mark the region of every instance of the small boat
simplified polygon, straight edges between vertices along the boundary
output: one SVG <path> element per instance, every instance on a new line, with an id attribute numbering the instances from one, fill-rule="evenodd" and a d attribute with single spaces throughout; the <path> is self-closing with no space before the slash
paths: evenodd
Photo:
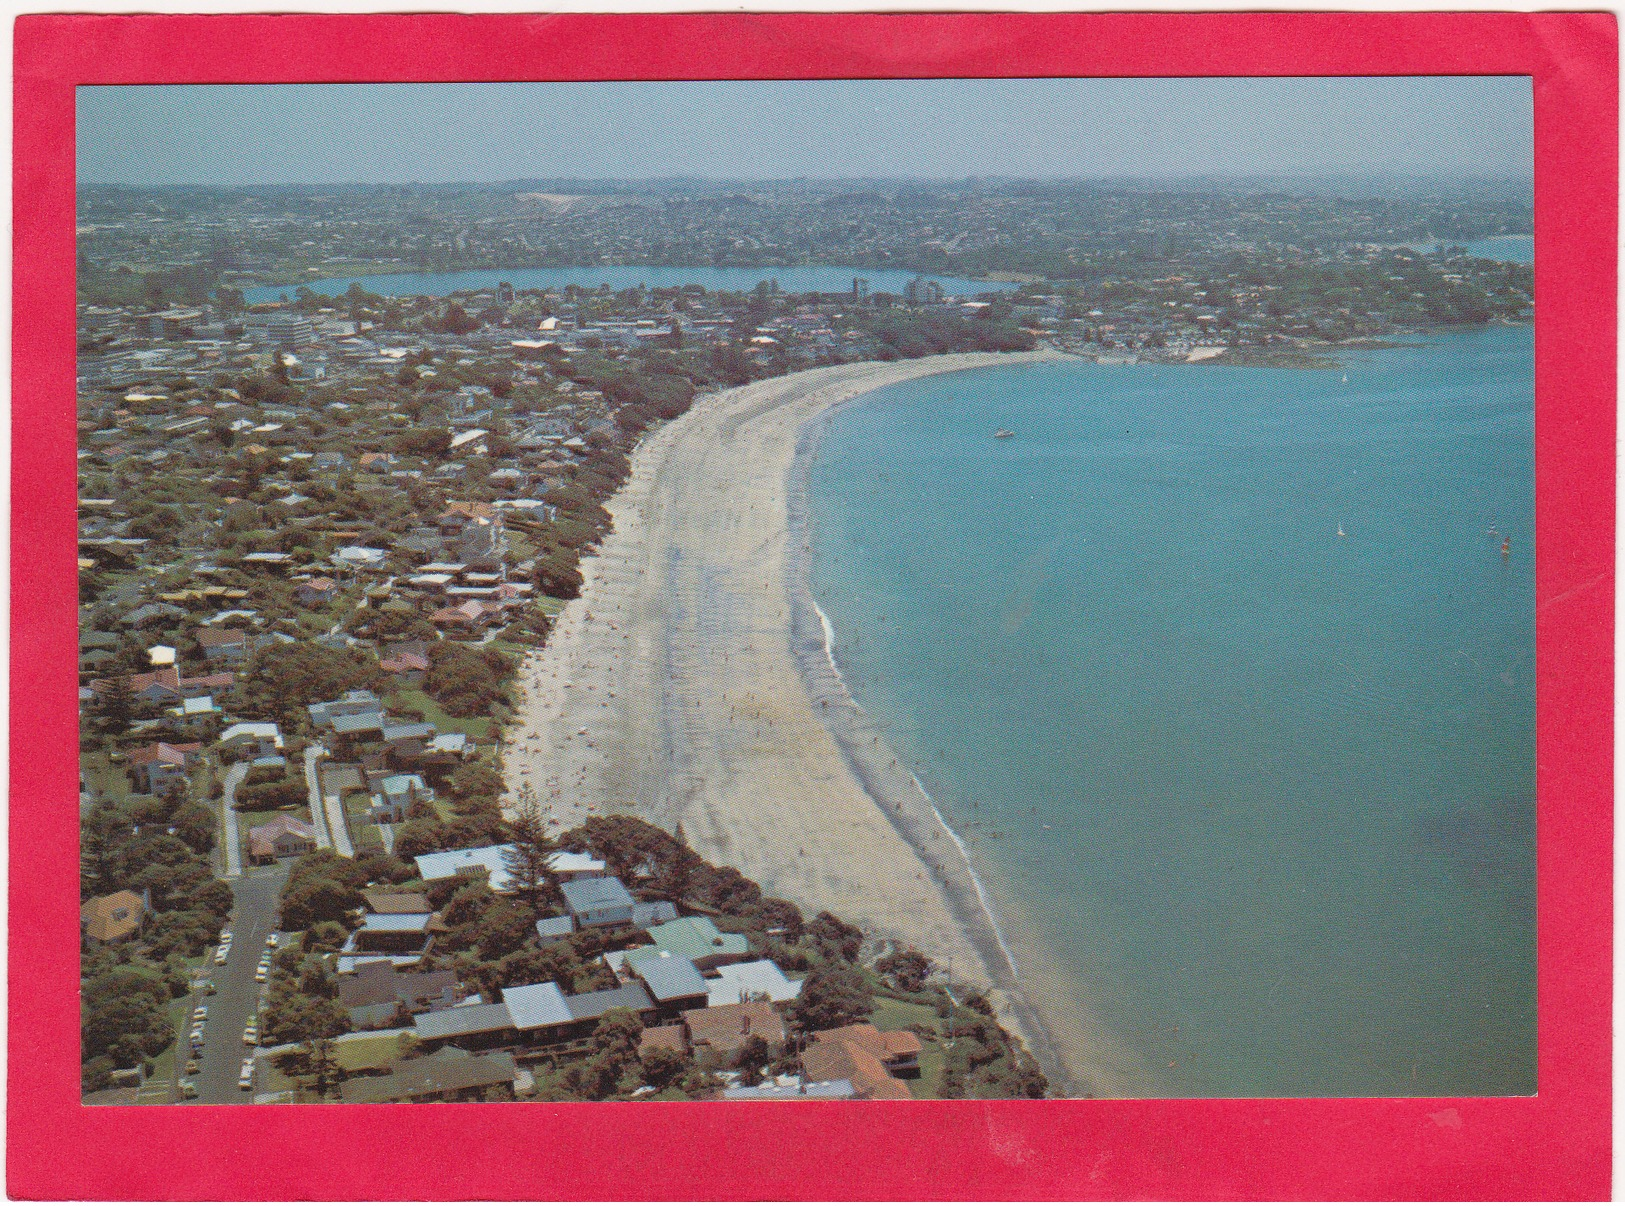
<path id="1" fill-rule="evenodd" d="M 1345 537 L 1346 534 L 1340 522 L 1339 523 L 1337 529 L 1337 535 L 1340 537 Z"/>
<path id="2" fill-rule="evenodd" d="M 1000 428 L 994 434 L 994 438 L 999 439 L 1004 439 L 1012 437 L 1015 433 L 1011 430 Z"/>
<path id="3" fill-rule="evenodd" d="M 1341 383 L 1346 384 L 1348 383 L 1348 378 L 1346 372 L 1342 376 Z"/>

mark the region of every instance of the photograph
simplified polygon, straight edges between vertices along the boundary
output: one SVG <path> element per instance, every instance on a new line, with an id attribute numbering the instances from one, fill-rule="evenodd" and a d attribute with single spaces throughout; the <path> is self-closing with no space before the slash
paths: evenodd
<path id="1" fill-rule="evenodd" d="M 1526 75 L 97 86 L 77 90 L 76 213 L 82 1084 L 86 1104 L 1531 1096 L 1536 1080 L 1533 88 Z"/>

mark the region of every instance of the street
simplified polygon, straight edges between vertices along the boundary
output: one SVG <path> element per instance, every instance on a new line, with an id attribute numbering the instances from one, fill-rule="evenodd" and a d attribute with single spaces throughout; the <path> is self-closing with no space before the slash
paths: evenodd
<path id="1" fill-rule="evenodd" d="M 248 1016 L 258 1011 L 262 984 L 255 982 L 255 971 L 269 935 L 275 930 L 279 894 L 288 874 L 288 865 L 282 862 L 269 867 L 252 868 L 232 882 L 236 900 L 229 926 L 234 937 L 228 961 L 224 966 L 209 965 L 217 992 L 207 997 L 194 995 L 190 1004 L 205 1003 L 209 1009 L 204 1031 L 205 1044 L 198 1072 L 190 1078 L 198 1090 L 197 1104 L 249 1104 L 254 1094 L 237 1088 L 242 1061 L 254 1051 L 241 1042 Z M 189 1059 L 185 1033 L 179 1035 L 177 1070 Z"/>

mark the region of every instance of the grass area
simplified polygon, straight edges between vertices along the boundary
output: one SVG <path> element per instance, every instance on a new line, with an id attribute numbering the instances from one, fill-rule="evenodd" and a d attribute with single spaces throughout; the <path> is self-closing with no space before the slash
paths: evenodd
<path id="1" fill-rule="evenodd" d="M 400 1056 L 400 1036 L 395 1034 L 382 1034 L 348 1039 L 334 1044 L 335 1060 L 346 1072 L 379 1068 Z"/>
<path id="2" fill-rule="evenodd" d="M 549 596 L 541 595 L 535 597 L 535 607 L 550 619 L 555 618 L 566 607 L 567 601 Z"/>
<path id="3" fill-rule="evenodd" d="M 877 995 L 875 999 L 876 1009 L 869 1019 L 879 1030 L 902 1030 L 914 1025 L 929 1027 L 941 1035 L 944 1023 L 933 1007 L 902 1001 L 895 998 Z M 920 1057 L 920 1077 L 908 1083 L 912 1095 L 918 1099 L 935 1099 L 941 1096 L 942 1079 L 947 1063 L 946 1054 L 940 1042 L 922 1036 L 922 1051 Z"/>
<path id="4" fill-rule="evenodd" d="M 477 742 L 489 742 L 492 738 L 492 721 L 486 717 L 459 719 L 449 716 L 434 700 L 421 690 L 402 688 L 392 693 L 387 702 L 390 707 L 420 712 L 426 722 L 433 724 L 440 733 L 462 732 Z"/>
<path id="5" fill-rule="evenodd" d="M 88 791 L 96 796 L 116 801 L 124 799 L 129 793 L 129 783 L 122 767 L 113 765 L 109 760 L 106 752 L 99 751 L 94 753 L 86 752 L 81 753 L 80 764 Z"/>

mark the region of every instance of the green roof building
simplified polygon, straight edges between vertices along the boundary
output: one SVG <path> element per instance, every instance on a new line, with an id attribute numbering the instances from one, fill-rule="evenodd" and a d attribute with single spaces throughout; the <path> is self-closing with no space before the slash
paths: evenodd
<path id="1" fill-rule="evenodd" d="M 636 971 L 642 960 L 662 958 L 662 954 L 689 959 L 701 970 L 737 961 L 748 955 L 748 942 L 744 935 L 721 932 L 707 917 L 685 916 L 647 929 L 654 945 L 626 952 L 626 963 Z"/>

